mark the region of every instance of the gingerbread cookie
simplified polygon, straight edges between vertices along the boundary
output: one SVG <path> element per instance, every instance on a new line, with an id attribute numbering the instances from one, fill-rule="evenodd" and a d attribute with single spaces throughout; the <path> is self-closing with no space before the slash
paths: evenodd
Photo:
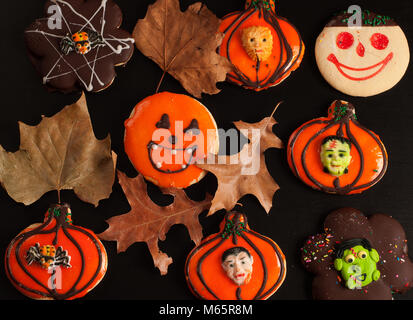
<path id="1" fill-rule="evenodd" d="M 338 100 L 333 102 L 328 111 L 328 116 L 312 120 L 304 124 L 294 131 L 289 140 L 287 151 L 288 163 L 295 175 L 312 188 L 329 193 L 342 194 L 342 195 L 360 193 L 376 184 L 384 175 L 387 169 L 388 157 L 384 145 L 376 134 L 359 123 L 356 116 L 354 106 L 347 102 Z"/>
<path id="2" fill-rule="evenodd" d="M 404 75 L 409 64 L 410 54 L 407 40 L 402 30 L 392 18 L 365 10 L 359 14 L 343 13 L 333 18 L 326 26 L 316 41 L 315 52 L 317 64 L 322 75 L 331 86 L 348 95 L 365 97 L 379 94 L 390 89 L 398 83 Z M 360 26 L 353 26 L 353 20 L 356 21 L 360 19 Z"/>
<path id="3" fill-rule="evenodd" d="M 206 172 L 194 165 L 196 161 L 204 158 L 209 154 L 216 154 L 219 149 L 219 141 L 217 127 L 214 119 L 206 107 L 196 100 L 185 95 L 163 92 L 146 98 L 136 105 L 130 117 L 125 123 L 125 150 L 135 168 L 148 180 L 161 187 L 169 187 L 184 188 L 198 181 L 204 177 Z"/>
<path id="4" fill-rule="evenodd" d="M 6 273 L 13 285 L 23 294 L 33 299 L 43 300 L 48 299 L 65 299 L 69 300 L 82 297 L 95 287 L 103 278 L 107 269 L 107 256 L 104 246 L 93 232 L 85 228 L 73 225 L 69 204 L 51 206 L 45 216 L 44 222 L 31 225 L 14 238 L 7 249 L 5 259 Z"/>
<path id="5" fill-rule="evenodd" d="M 301 250 L 302 262 L 306 269 L 315 275 L 312 284 L 312 294 L 314 299 L 323 300 L 392 300 L 392 293 L 404 293 L 413 286 L 413 264 L 408 255 L 407 241 L 403 228 L 395 219 L 383 214 L 375 214 L 368 218 L 360 211 L 350 208 L 344 208 L 335 211 L 328 215 L 324 223 L 324 233 L 310 237 Z"/>
<path id="6" fill-rule="evenodd" d="M 201 244 L 192 250 L 187 259 L 185 269 L 185 276 L 190 289 L 197 298 L 208 300 L 265 300 L 274 294 L 282 284 L 286 275 L 286 263 L 284 255 L 276 243 L 272 240 L 250 229 L 245 214 L 232 212 L 227 214 L 221 225 L 221 231 L 204 239 Z"/>
<path id="7" fill-rule="evenodd" d="M 46 2 L 45 12 L 46 18 L 37 19 L 24 33 L 30 59 L 42 77 L 44 85 L 52 91 L 57 90 L 64 92 L 69 92 L 77 90 L 84 90 L 96 92 L 107 88 L 113 81 L 116 75 L 114 67 L 126 64 L 133 54 L 134 46 L 134 40 L 129 33 L 119 28 L 122 22 L 122 13 L 119 7 L 111 0 L 51 0 Z"/>
<path id="8" fill-rule="evenodd" d="M 229 73 L 227 77 L 228 80 L 245 88 L 259 91 L 277 85 L 290 75 L 290 73 L 298 68 L 304 55 L 305 47 L 300 35 L 295 27 L 289 22 L 275 13 L 275 6 L 273 0 L 266 1 L 262 0 L 247 0 L 244 11 L 231 13 L 223 18 L 220 29 L 225 35 L 222 44 L 219 49 L 219 53 L 228 59 L 234 66 L 234 71 Z"/>

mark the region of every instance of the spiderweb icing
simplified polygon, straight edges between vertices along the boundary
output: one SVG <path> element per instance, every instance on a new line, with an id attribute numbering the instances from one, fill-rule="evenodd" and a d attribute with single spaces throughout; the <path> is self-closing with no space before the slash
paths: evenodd
<path id="1" fill-rule="evenodd" d="M 43 83 L 61 89 L 70 89 L 78 82 L 88 91 L 98 91 L 110 85 L 115 75 L 114 66 L 126 63 L 132 54 L 134 39 L 125 31 L 119 29 L 115 22 L 121 21 L 121 13 L 118 7 L 110 0 L 93 1 L 59 0 L 50 0 L 49 6 L 54 5 L 61 20 L 61 28 L 51 29 L 47 26 L 52 14 L 45 18 L 39 19 L 25 31 L 29 50 L 43 76 Z M 67 35 L 86 30 L 94 31 L 101 35 L 104 45 L 98 46 L 85 55 L 72 52 L 67 55 L 63 54 L 60 49 L 60 41 Z M 89 10 L 94 4 L 98 4 L 97 8 Z M 111 4 L 110 13 L 108 9 L 108 4 Z M 82 12 L 86 11 L 89 15 Z"/>

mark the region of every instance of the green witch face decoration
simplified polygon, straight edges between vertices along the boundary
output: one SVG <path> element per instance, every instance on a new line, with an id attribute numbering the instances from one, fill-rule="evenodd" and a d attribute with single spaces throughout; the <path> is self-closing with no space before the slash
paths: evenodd
<path id="1" fill-rule="evenodd" d="M 380 271 L 378 270 L 376 265 L 379 260 L 379 255 L 377 251 L 371 247 L 371 245 L 367 239 L 352 239 L 342 243 L 337 250 L 337 257 L 334 262 L 334 266 L 336 270 L 341 272 L 341 276 L 345 282 L 345 286 L 349 289 L 360 289 L 365 286 L 369 285 L 373 281 L 377 281 L 380 277 Z"/>
<path id="2" fill-rule="evenodd" d="M 324 167 L 324 171 L 328 173 L 337 177 L 347 173 L 352 158 L 350 154 L 351 144 L 350 140 L 342 137 L 336 136 L 327 136 L 322 142 L 320 155 L 322 163 Z"/>

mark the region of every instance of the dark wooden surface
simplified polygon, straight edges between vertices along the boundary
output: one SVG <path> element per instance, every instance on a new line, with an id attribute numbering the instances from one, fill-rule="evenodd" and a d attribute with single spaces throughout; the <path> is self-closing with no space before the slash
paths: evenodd
<path id="1" fill-rule="evenodd" d="M 308 274 L 300 264 L 300 247 L 308 236 L 320 232 L 324 219 L 332 210 L 346 206 L 358 208 L 368 215 L 379 212 L 391 215 L 404 226 L 409 241 L 413 241 L 413 183 L 412 179 L 413 137 L 410 130 L 413 118 L 412 94 L 413 71 L 411 67 L 398 85 L 386 93 L 368 98 L 349 97 L 335 90 L 324 81 L 317 68 L 314 55 L 315 40 L 333 13 L 348 7 L 353 1 L 277 1 L 279 15 L 288 18 L 300 31 L 306 46 L 306 52 L 301 67 L 279 86 L 257 93 L 226 83 L 219 84 L 222 93 L 212 96 L 204 96 L 202 101 L 213 114 L 220 128 L 233 128 L 232 121 L 256 122 L 271 114 L 276 103 L 284 101 L 274 116 L 279 123 L 273 131 L 286 143 L 293 130 L 306 121 L 325 115 L 328 107 L 333 100 L 340 99 L 347 100 L 355 105 L 359 121 L 368 128 L 379 134 L 389 153 L 389 170 L 380 183 L 360 195 L 346 196 L 332 196 L 313 190 L 295 178 L 287 163 L 285 150 L 271 149 L 266 152 L 266 160 L 269 171 L 281 188 L 274 196 L 272 210 L 268 216 L 254 197 L 248 196 L 241 199 L 251 227 L 258 232 L 275 240 L 285 253 L 288 265 L 287 278 L 272 300 L 310 300 L 312 275 Z M 28 60 L 23 39 L 24 29 L 35 19 L 42 16 L 44 0 L 2 2 L 1 19 L 2 113 L 0 119 L 0 144 L 9 151 L 17 151 L 19 144 L 18 121 L 33 125 L 38 124 L 42 115 L 51 116 L 78 99 L 80 93 L 69 94 L 49 93 L 42 87 L 41 80 Z M 177 300 L 194 299 L 185 282 L 184 271 L 185 260 L 193 245 L 185 228 L 177 224 L 170 230 L 165 241 L 160 243 L 160 248 L 175 260 L 164 277 L 155 269 L 146 244 L 137 242 L 124 253 L 116 254 L 116 242 L 104 242 L 109 258 L 108 272 L 102 282 L 83 299 L 89 300 L 112 299 Z M 118 154 L 118 168 L 132 177 L 136 174 L 123 149 L 124 121 L 139 101 L 154 93 L 163 71 L 137 50 L 126 67 L 117 69 L 118 76 L 112 86 L 100 93 L 86 95 L 96 136 L 101 139 L 111 134 L 114 151 Z M 28 207 L 13 201 L 4 190 L 0 189 L 1 222 L 0 227 L 0 253 L 4 253 L 9 242 L 23 229 L 33 223 L 41 221 L 48 206 L 56 201 L 56 192 L 50 192 Z M 72 205 L 74 223 L 100 233 L 108 227 L 104 219 L 130 211 L 128 203 L 119 185 L 115 182 L 112 195 L 96 208 L 77 199 L 71 191 L 62 192 L 62 199 Z M 413 9 L 413 2 L 406 0 L 384 1 L 356 1 L 363 8 L 394 17 L 404 30 L 410 43 L 413 38 L 413 24 L 410 14 Z M 144 17 L 148 6 L 154 0 L 116 0 L 124 14 L 123 28 L 131 32 L 137 20 Z M 244 6 L 243 0 L 203 0 L 219 18 Z M 9 282 L 4 271 L 4 261 L 0 259 L 0 300 L 25 299 Z M 196 198 L 206 191 L 215 192 L 217 179 L 209 174 L 203 181 L 187 190 Z M 200 217 L 205 236 L 217 231 L 224 213 L 220 212 L 207 219 L 204 214 Z M 160 90 L 180 93 L 186 93 L 177 81 L 167 74 Z M 403 295 L 395 295 L 395 299 L 413 299 L 413 290 Z M 156 187 L 149 187 L 155 200 L 160 197 Z M 181 1 L 182 10 L 195 1 Z"/>

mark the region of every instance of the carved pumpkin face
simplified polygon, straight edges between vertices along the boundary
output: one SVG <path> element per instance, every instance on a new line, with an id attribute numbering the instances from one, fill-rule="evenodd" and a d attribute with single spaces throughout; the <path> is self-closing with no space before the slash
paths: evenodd
<path id="1" fill-rule="evenodd" d="M 188 256 L 185 268 L 185 274 L 190 290 L 199 298 L 207 300 L 265 300 L 274 294 L 282 284 L 286 275 L 286 263 L 284 255 L 276 243 L 272 240 L 250 229 L 245 215 L 237 212 L 231 212 L 226 215 L 219 232 L 204 239 L 199 246 L 195 247 Z"/>
<path id="2" fill-rule="evenodd" d="M 290 73 L 298 68 L 304 55 L 304 45 L 296 28 L 285 19 L 276 15 L 274 1 L 266 1 L 262 0 L 254 1 L 248 0 L 244 11 L 229 14 L 222 19 L 220 30 L 225 36 L 219 49 L 219 54 L 229 59 L 235 67 L 234 71 L 228 74 L 227 80 L 245 88 L 259 91 L 277 85 L 290 75 Z"/>
<path id="3" fill-rule="evenodd" d="M 316 42 L 316 58 L 319 69 L 325 79 L 336 89 L 348 95 L 365 97 L 375 95 L 390 89 L 400 81 L 407 69 L 410 57 L 408 42 L 401 28 L 388 20 L 379 20 L 380 24 L 376 26 L 363 24 L 363 27 L 351 27 L 338 23 L 330 23 L 322 32 Z M 374 20 L 371 16 L 368 21 Z"/>
<path id="4" fill-rule="evenodd" d="M 289 140 L 287 151 L 288 162 L 295 175 L 311 187 L 328 193 L 343 194 L 350 194 L 359 193 L 369 188 L 378 182 L 384 175 L 387 169 L 388 159 L 386 149 L 377 135 L 364 127 L 356 120 L 355 109 L 350 103 L 343 101 L 334 101 L 329 109 L 328 117 L 314 119 L 304 124 L 294 131 Z"/>
<path id="5" fill-rule="evenodd" d="M 163 92 L 144 99 L 134 109 L 131 116 L 125 123 L 125 150 L 134 166 L 145 178 L 162 187 L 171 187 L 184 188 L 199 181 L 204 175 L 204 171 L 194 165 L 197 160 L 205 158 L 210 153 L 214 154 L 218 152 L 219 143 L 216 123 L 207 109 L 195 99 L 184 95 Z"/>

